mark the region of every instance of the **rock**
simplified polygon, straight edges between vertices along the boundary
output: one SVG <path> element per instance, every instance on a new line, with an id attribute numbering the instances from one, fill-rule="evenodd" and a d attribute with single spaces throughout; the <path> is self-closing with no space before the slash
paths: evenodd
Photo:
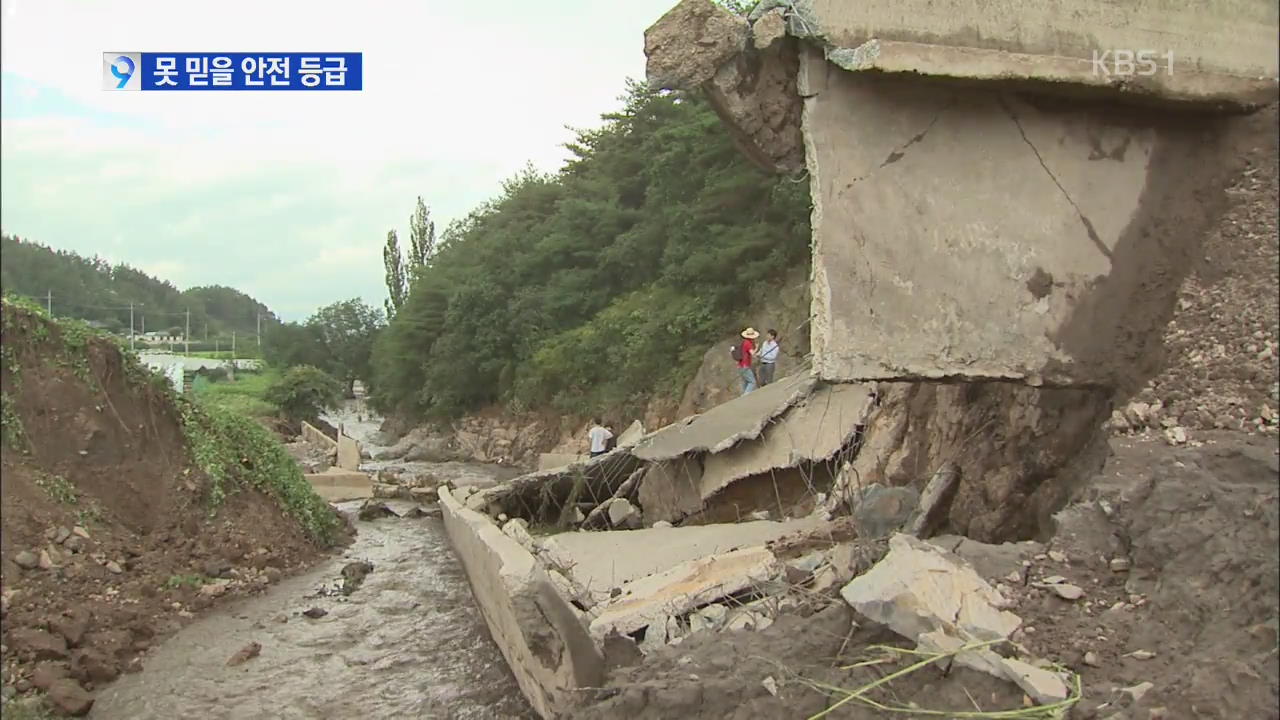
<path id="1" fill-rule="evenodd" d="M 754 521 L 765 521 L 770 519 L 770 514 L 768 510 L 758 510 L 748 514 L 748 519 Z"/>
<path id="2" fill-rule="evenodd" d="M 91 621 L 91 617 L 88 611 L 81 607 L 65 611 L 48 622 L 49 630 L 63 638 L 69 647 L 78 647 L 83 640 Z"/>
<path id="3" fill-rule="evenodd" d="M 105 563 L 105 568 L 110 572 L 114 574 L 121 574 L 123 571 L 122 567 L 117 562 L 113 561 L 109 561 Z"/>
<path id="4" fill-rule="evenodd" d="M 44 630 L 28 627 L 21 627 L 10 630 L 9 644 L 20 653 L 30 656 L 33 660 L 60 660 L 67 658 L 67 648 L 65 639 L 60 636 L 54 635 Z"/>
<path id="5" fill-rule="evenodd" d="M 1064 583 L 1050 585 L 1050 589 L 1059 597 L 1063 599 L 1072 601 L 1077 600 L 1084 596 L 1084 590 L 1076 585 Z"/>
<path id="6" fill-rule="evenodd" d="M 656 88 L 678 89 L 694 89 L 712 78 L 720 67 L 744 49 L 750 33 L 750 27 L 746 19 L 718 6 L 709 0 L 684 0 L 669 11 L 644 33 L 644 51 L 647 58 L 646 73 L 648 82 Z M 697 38 L 697 42 L 690 42 L 690 38 Z"/>
<path id="7" fill-rule="evenodd" d="M 878 484 L 871 484 L 860 490 L 853 502 L 853 515 L 859 536 L 863 538 L 877 538 L 887 536 L 899 528 L 909 519 L 916 508 L 918 496 L 911 488 L 899 487 L 887 488 Z"/>
<path id="8" fill-rule="evenodd" d="M 200 587 L 199 593 L 204 596 L 214 598 L 219 597 L 225 593 L 230 584 L 230 580 L 224 580 L 207 584 Z"/>
<path id="9" fill-rule="evenodd" d="M 1114 572 L 1125 572 L 1129 570 L 1131 566 L 1131 564 L 1128 558 L 1118 557 L 1110 560 L 1109 567 Z"/>
<path id="10" fill-rule="evenodd" d="M 1188 440 L 1188 435 L 1184 427 L 1177 426 L 1165 430 L 1165 436 L 1169 444 L 1174 445 L 1178 445 L 1185 444 Z"/>
<path id="11" fill-rule="evenodd" d="M 919 538 L 925 538 L 933 534 L 936 528 L 943 520 L 959 481 L 959 468 L 954 462 L 948 462 L 932 475 L 920 497 L 917 508 L 907 522 L 904 532 Z"/>
<path id="12" fill-rule="evenodd" d="M 59 527 L 55 533 L 54 542 L 57 544 L 63 544 L 71 535 L 71 530 L 65 527 Z"/>
<path id="13" fill-rule="evenodd" d="M 387 499 L 397 498 L 400 493 L 400 486 L 395 484 L 385 483 L 378 483 L 376 482 L 372 484 L 372 495 L 374 498 Z"/>
<path id="14" fill-rule="evenodd" d="M 1047 554 L 1051 560 L 1057 563 L 1066 563 L 1068 558 L 1065 553 L 1057 550 L 1049 550 Z"/>
<path id="15" fill-rule="evenodd" d="M 1125 417 L 1134 428 L 1142 428 L 1147 424 L 1148 416 L 1150 412 L 1150 405 L 1142 402 L 1131 402 L 1126 408 L 1124 412 Z"/>
<path id="16" fill-rule="evenodd" d="M 1037 667 L 1017 659 L 1005 658 L 1002 663 L 1006 671 L 1006 676 L 1017 684 L 1029 696 L 1042 706 L 1065 700 L 1069 695 L 1068 687 L 1062 677 L 1054 672 Z"/>
<path id="17" fill-rule="evenodd" d="M 75 717 L 86 715 L 93 706 L 94 698 L 75 681 L 66 677 L 56 681 L 51 685 L 47 693 L 47 699 L 55 708 L 64 714 Z"/>
<path id="18" fill-rule="evenodd" d="M 752 40 L 756 49 L 764 51 L 786 35 L 786 24 L 782 8 L 773 8 L 755 20 L 751 27 Z"/>
<path id="19" fill-rule="evenodd" d="M 616 528 L 638 528 L 641 523 L 641 512 L 625 498 L 615 498 L 609 502 L 607 511 L 611 525 Z"/>
<path id="20" fill-rule="evenodd" d="M 415 487 L 410 489 L 410 495 L 413 500 L 420 502 L 436 502 L 438 499 L 438 492 L 436 487 Z"/>
<path id="21" fill-rule="evenodd" d="M 366 561 L 358 561 L 349 563 L 343 567 L 341 572 L 342 578 L 342 584 L 341 591 L 343 595 L 350 595 L 362 585 L 367 575 L 373 571 L 374 567 L 373 563 Z"/>
<path id="22" fill-rule="evenodd" d="M 1131 657 L 1138 660 L 1148 660 L 1156 657 L 1156 653 L 1148 650 L 1140 649 L 1127 654 L 1126 657 Z"/>
<path id="23" fill-rule="evenodd" d="M 225 666 L 236 666 L 244 663 L 258 656 L 262 647 L 257 641 L 251 641 L 228 659 Z"/>
<path id="24" fill-rule="evenodd" d="M 43 570 L 47 570 L 51 569 L 55 566 L 53 559 L 48 550 L 42 549 L 39 554 L 37 563 L 39 568 Z"/>
<path id="25" fill-rule="evenodd" d="M 26 569 L 33 569 L 37 567 L 39 560 L 38 556 L 29 551 L 21 551 L 15 555 L 14 562 L 20 567 Z"/>
<path id="26" fill-rule="evenodd" d="M 327 615 L 328 611 L 317 607 L 313 607 L 300 613 L 309 619 L 318 619 Z"/>
<path id="27" fill-rule="evenodd" d="M 664 520 L 660 520 L 655 522 L 651 527 L 656 529 L 661 528 L 669 528 L 674 527 L 672 523 Z"/>
<path id="28" fill-rule="evenodd" d="M 778 688 L 776 680 L 772 676 L 768 676 L 762 681 L 762 685 L 767 692 L 776 697 L 778 694 Z"/>
<path id="29" fill-rule="evenodd" d="M 1083 660 L 1084 664 L 1093 667 L 1101 667 L 1097 654 L 1091 651 L 1089 651 L 1084 654 Z"/>
<path id="30" fill-rule="evenodd" d="M 375 500 L 366 500 L 361 506 L 357 512 L 358 519 L 365 521 L 370 521 L 389 516 L 395 516 L 396 514 L 393 510 L 384 503 L 373 501 Z"/>
<path id="31" fill-rule="evenodd" d="M 1130 697 L 1132 703 L 1140 702 L 1149 691 L 1155 687 L 1153 683 L 1149 682 L 1143 682 L 1133 686 L 1124 688 L 1121 691 L 1121 693 Z"/>
<path id="32" fill-rule="evenodd" d="M 54 683 L 69 676 L 69 669 L 66 663 L 45 661 L 37 664 L 32 672 L 30 679 L 32 686 L 46 693 Z"/>
<path id="33" fill-rule="evenodd" d="M 113 657 L 99 650 L 93 649 L 83 649 L 76 652 L 72 657 L 73 665 L 81 677 L 97 684 L 109 682 L 117 678 L 120 674 L 119 665 Z"/>
<path id="34" fill-rule="evenodd" d="M 902 636 L 915 640 L 922 634 L 941 628 L 953 628 L 961 642 L 1006 639 L 1022 622 L 1018 616 L 999 609 L 1009 603 L 958 557 L 931 544 L 903 534 L 896 534 L 889 541 L 889 554 L 866 573 L 854 579 L 841 590 L 841 595 L 855 610 L 872 620 L 888 626 Z"/>
<path id="35" fill-rule="evenodd" d="M 82 538 L 76 535 L 72 535 L 63 543 L 63 547 L 70 553 L 82 553 L 86 545 L 86 541 Z"/>

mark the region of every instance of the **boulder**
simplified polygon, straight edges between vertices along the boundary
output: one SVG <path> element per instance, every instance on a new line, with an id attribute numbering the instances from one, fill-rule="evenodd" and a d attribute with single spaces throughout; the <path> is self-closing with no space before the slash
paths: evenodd
<path id="1" fill-rule="evenodd" d="M 887 536 L 904 525 L 914 513 L 920 497 L 914 490 L 904 487 L 885 487 L 877 483 L 866 486 L 858 492 L 853 501 L 853 515 L 860 538 L 877 538 Z"/>
<path id="2" fill-rule="evenodd" d="M 615 528 L 625 528 L 634 529 L 640 527 L 642 518 L 640 511 L 625 498 L 615 498 L 609 502 L 607 511 L 610 523 Z"/>
<path id="3" fill-rule="evenodd" d="M 712 78 L 720 67 L 744 50 L 750 36 L 750 26 L 747 20 L 707 0 L 685 0 L 668 12 L 644 33 L 644 51 L 647 58 L 646 72 L 649 83 L 656 87 L 674 89 L 694 89 Z"/>

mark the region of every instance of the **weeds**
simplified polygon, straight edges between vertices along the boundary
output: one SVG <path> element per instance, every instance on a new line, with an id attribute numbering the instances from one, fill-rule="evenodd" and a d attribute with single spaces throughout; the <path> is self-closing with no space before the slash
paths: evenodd
<path id="1" fill-rule="evenodd" d="M 194 588 L 198 588 L 206 583 L 207 578 L 198 574 L 176 574 L 169 577 L 164 584 L 164 587 L 171 589 L 176 589 L 184 587 Z"/>
<path id="2" fill-rule="evenodd" d="M 61 475 L 40 473 L 36 477 L 35 482 L 55 501 L 62 504 L 76 504 L 78 500 L 78 492 L 71 482 Z"/>
<path id="3" fill-rule="evenodd" d="M 82 528 L 100 522 L 103 516 L 103 512 L 101 507 L 96 500 L 89 500 L 87 505 L 76 511 L 76 521 Z"/>

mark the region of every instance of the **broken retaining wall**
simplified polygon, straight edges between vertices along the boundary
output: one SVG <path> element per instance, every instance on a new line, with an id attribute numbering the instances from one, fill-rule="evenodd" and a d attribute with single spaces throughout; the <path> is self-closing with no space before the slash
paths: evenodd
<path id="1" fill-rule="evenodd" d="M 521 690 L 542 718 L 554 718 L 566 706 L 576 688 L 598 686 L 603 676 L 603 659 L 573 604 L 558 588 L 550 573 L 523 545 L 501 531 L 489 518 L 460 504 L 445 487 L 438 492 L 447 535 L 466 572 L 471 588 L 490 632 L 516 678 Z"/>
<path id="2" fill-rule="evenodd" d="M 1223 206 L 1240 123 L 1222 111 L 1244 112 L 1277 98 L 1277 11 L 1273 3 L 1245 0 L 1229 8 L 1171 0 L 1124 8 L 1095 0 L 987 6 L 958 1 L 764 2 L 746 19 L 701 0 L 684 0 L 645 33 L 649 80 L 658 86 L 702 90 L 755 162 L 775 172 L 795 172 L 801 155 L 813 198 L 812 351 L 816 378 L 837 383 L 880 381 L 881 402 L 869 419 L 858 459 L 844 467 L 838 488 L 876 483 L 921 485 L 945 462 L 957 460 L 959 487 L 947 515 L 950 529 L 990 541 L 1030 535 L 1100 453 L 1100 427 L 1114 403 L 1142 385 L 1161 365 L 1161 333 L 1202 236 Z M 1095 55 L 1114 59 L 1113 50 L 1147 50 L 1174 63 L 1153 75 L 1098 70 Z"/>

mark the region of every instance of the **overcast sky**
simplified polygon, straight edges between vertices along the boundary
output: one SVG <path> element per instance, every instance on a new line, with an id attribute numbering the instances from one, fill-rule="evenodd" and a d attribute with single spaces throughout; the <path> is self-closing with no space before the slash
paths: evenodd
<path id="1" fill-rule="evenodd" d="M 439 228 L 499 192 L 499 184 L 529 161 L 544 171 L 560 167 L 570 133 L 564 126 L 597 127 L 600 114 L 618 109 L 626 77 L 644 77 L 643 32 L 677 0 L 407 1 L 235 0 L 196 4 L 159 0 L 113 3 L 84 0 L 3 0 L 0 223 L 5 233 L 131 265 L 182 287 L 211 284 L 231 285 L 258 298 L 287 320 L 301 319 L 323 304 L 359 295 L 379 308 L 385 295 L 381 251 L 387 230 L 395 228 L 406 245 L 408 217 L 421 194 Z M 101 90 L 102 52 L 209 51 L 364 52 L 363 92 L 113 92 Z"/>

